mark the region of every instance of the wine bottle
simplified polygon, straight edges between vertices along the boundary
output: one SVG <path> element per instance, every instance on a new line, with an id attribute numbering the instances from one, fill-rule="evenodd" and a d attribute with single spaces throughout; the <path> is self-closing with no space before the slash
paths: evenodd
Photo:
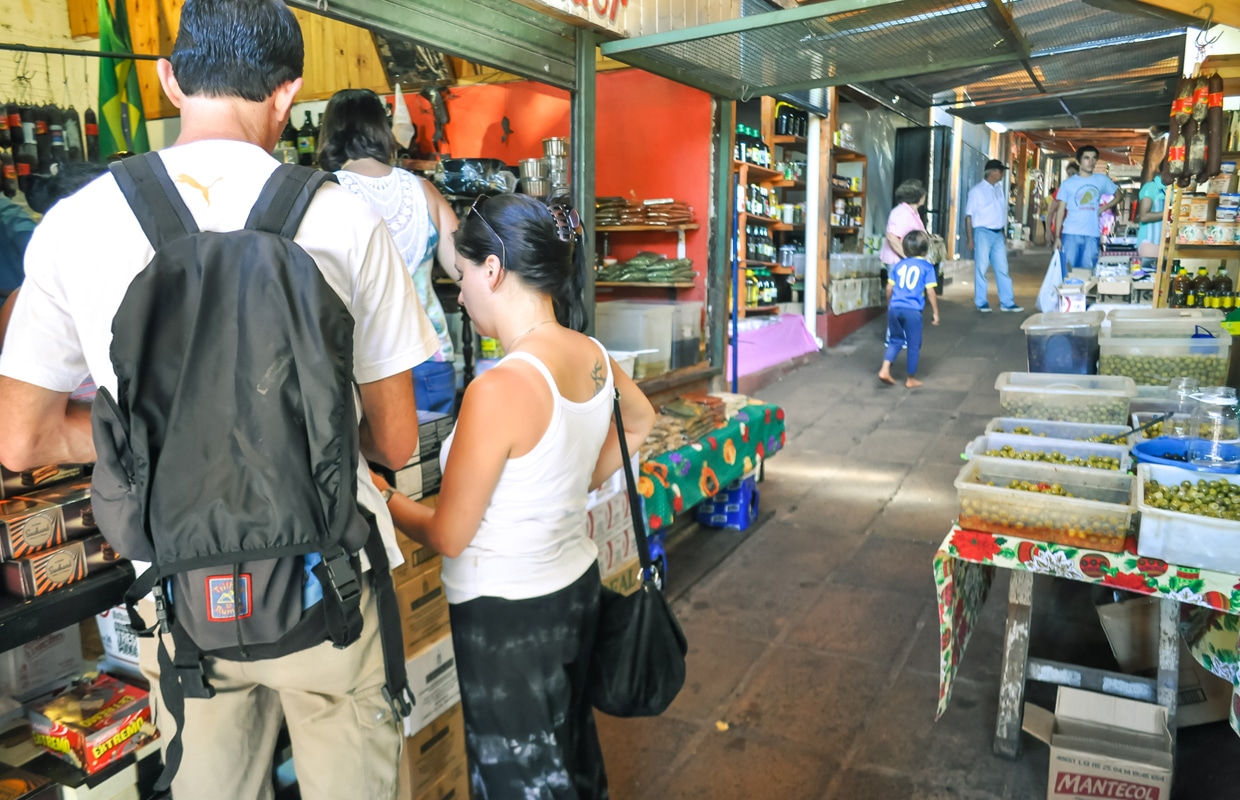
<path id="1" fill-rule="evenodd" d="M 299 156 L 299 163 L 304 166 L 313 166 L 315 159 L 315 154 L 317 146 L 317 139 L 316 130 L 312 120 L 311 111 L 306 111 L 303 124 L 297 135 L 297 148 Z"/>

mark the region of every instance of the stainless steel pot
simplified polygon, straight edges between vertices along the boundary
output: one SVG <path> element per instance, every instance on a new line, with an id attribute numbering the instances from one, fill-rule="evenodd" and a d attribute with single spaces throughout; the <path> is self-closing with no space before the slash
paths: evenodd
<path id="1" fill-rule="evenodd" d="M 543 159 L 535 158 L 529 158 L 519 160 L 520 177 L 523 179 L 541 179 L 546 177 L 545 163 Z"/>
<path id="2" fill-rule="evenodd" d="M 544 154 L 548 157 L 560 157 L 567 156 L 568 144 L 568 139 L 561 137 L 552 137 L 543 139 Z"/>
<path id="3" fill-rule="evenodd" d="M 521 189 L 523 193 L 535 197 L 545 197 L 550 190 L 551 185 L 549 181 L 545 179 L 523 179 L 521 181 Z"/>

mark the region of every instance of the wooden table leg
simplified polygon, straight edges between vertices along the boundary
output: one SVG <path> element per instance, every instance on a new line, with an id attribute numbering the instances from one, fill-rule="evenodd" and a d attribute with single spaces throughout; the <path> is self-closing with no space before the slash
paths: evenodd
<path id="1" fill-rule="evenodd" d="M 1157 703 L 1168 709 L 1168 725 L 1174 732 L 1177 706 L 1180 647 L 1180 637 L 1178 627 L 1180 614 L 1178 601 L 1168 598 L 1162 598 L 1159 603 L 1159 639 L 1158 644 Z"/>
<path id="2" fill-rule="evenodd" d="M 1005 637 L 998 712 L 993 750 L 996 754 L 1014 759 L 1020 754 L 1021 728 L 1029 646 L 1033 581 L 1033 574 L 1023 570 L 1011 571 L 1009 592 L 1008 615 Z"/>

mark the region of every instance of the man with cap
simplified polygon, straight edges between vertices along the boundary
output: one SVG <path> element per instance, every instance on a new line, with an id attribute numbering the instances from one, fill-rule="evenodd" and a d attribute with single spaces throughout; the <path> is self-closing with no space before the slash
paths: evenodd
<path id="1" fill-rule="evenodd" d="M 1093 270 L 1099 257 L 1101 232 L 1100 218 L 1103 213 L 1117 205 L 1122 198 L 1117 186 L 1104 172 L 1094 172 L 1100 152 L 1093 145 L 1086 145 L 1077 150 L 1076 159 L 1080 166 L 1079 174 L 1066 179 L 1060 187 L 1056 218 L 1055 248 L 1062 250 L 1065 268 L 1079 268 Z M 1103 195 L 1112 195 L 1112 200 L 1103 203 Z"/>
<path id="2" fill-rule="evenodd" d="M 990 267 L 994 269 L 1001 310 L 1007 312 L 1020 312 L 1024 309 L 1015 303 L 1011 279 L 1009 275 L 1005 235 L 1008 213 L 1008 186 L 1003 179 L 1006 166 L 1000 161 L 992 159 L 985 163 L 984 179 L 970 190 L 967 201 L 965 226 L 966 246 L 974 252 L 975 266 L 975 307 L 984 314 L 991 311 L 987 298 L 988 291 L 987 272 Z"/>

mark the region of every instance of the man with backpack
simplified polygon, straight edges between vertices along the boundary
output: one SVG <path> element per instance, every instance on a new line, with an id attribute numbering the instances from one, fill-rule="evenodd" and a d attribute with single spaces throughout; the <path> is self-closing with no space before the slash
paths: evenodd
<path id="1" fill-rule="evenodd" d="M 369 480 L 365 460 L 401 467 L 417 447 L 417 423 L 410 371 L 440 346 L 382 218 L 322 173 L 277 163 L 271 156 L 302 82 L 303 44 L 297 21 L 280 0 L 185 0 L 171 60 L 157 62 L 161 85 L 181 113 L 181 132 L 174 148 L 127 159 L 49 212 L 28 245 L 25 280 L 0 357 L 0 462 L 11 468 L 96 461 L 91 499 L 100 528 L 120 555 L 133 559 L 139 576 L 128 598 L 155 637 L 141 642 L 174 798 L 271 798 L 271 755 L 283 720 L 288 723 L 302 798 L 395 798 L 401 745 L 400 717 L 409 711 L 406 682 L 388 565 L 401 559 L 385 500 Z M 100 388 L 92 408 L 68 397 L 89 374 Z"/>

